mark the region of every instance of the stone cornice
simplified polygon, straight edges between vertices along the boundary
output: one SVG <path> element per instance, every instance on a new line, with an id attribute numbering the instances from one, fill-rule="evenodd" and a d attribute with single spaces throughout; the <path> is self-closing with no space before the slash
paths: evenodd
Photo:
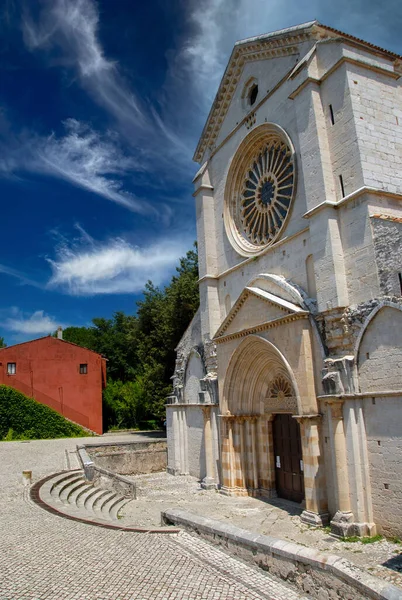
<path id="1" fill-rule="evenodd" d="M 360 393 L 347 394 L 337 395 L 323 395 L 317 396 L 317 400 L 330 404 L 331 403 L 341 403 L 347 400 L 358 400 L 366 398 L 396 397 L 402 397 L 402 389 L 398 390 L 382 390 L 371 391 Z"/>
<path id="2" fill-rule="evenodd" d="M 344 56 L 342 57 L 319 78 L 307 77 L 288 97 L 293 100 L 309 84 L 321 85 L 328 77 L 344 64 L 351 64 L 378 73 L 396 80 L 400 78 L 401 73 L 372 64 L 366 61 Z"/>
<path id="3" fill-rule="evenodd" d="M 363 186 L 344 197 L 337 202 L 325 201 L 308 211 L 303 215 L 303 218 L 308 219 L 312 216 L 324 209 L 328 208 L 332 208 L 336 209 L 342 206 L 348 202 L 355 199 L 364 194 L 369 194 L 390 197 L 398 200 L 402 200 L 402 194 L 400 194 L 377 188 L 367 186 Z"/>
<path id="4" fill-rule="evenodd" d="M 280 317 L 259 325 L 236 332 L 218 337 L 214 337 L 213 341 L 218 344 L 224 343 L 243 337 L 264 331 L 273 328 L 277 327 L 290 322 L 302 319 L 308 318 L 309 314 L 306 310 L 306 312 L 295 314 L 290 314 L 284 317 Z"/>
<path id="5" fill-rule="evenodd" d="M 293 307 L 287 307 L 282 305 L 274 300 L 264 297 L 258 293 L 256 293 L 251 289 L 248 286 L 241 294 L 237 301 L 235 303 L 225 320 L 216 333 L 216 338 L 221 338 L 233 321 L 243 305 L 250 296 L 255 297 L 271 306 L 273 306 L 289 315 L 297 314 L 301 314 L 303 315 L 308 314 L 307 311 L 302 310 L 295 306 L 294 310 L 299 312 L 291 312 Z"/>

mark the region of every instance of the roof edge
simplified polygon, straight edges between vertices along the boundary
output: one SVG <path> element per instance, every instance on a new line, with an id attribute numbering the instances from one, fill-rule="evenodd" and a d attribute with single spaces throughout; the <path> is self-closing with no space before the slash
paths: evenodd
<path id="1" fill-rule="evenodd" d="M 79 348 L 86 351 L 91 352 L 97 355 L 103 359 L 108 360 L 103 355 L 93 350 L 79 345 L 70 341 L 54 337 L 50 334 L 45 336 L 44 336 L 23 342 L 18 343 L 7 346 L 3 348 L 0 348 L 0 352 L 3 351 L 8 350 L 15 347 L 40 341 L 44 340 L 49 338 L 58 342 L 66 343 Z"/>

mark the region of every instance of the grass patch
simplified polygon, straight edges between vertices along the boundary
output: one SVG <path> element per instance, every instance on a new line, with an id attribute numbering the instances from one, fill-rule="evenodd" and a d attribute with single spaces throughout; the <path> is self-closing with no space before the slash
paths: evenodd
<path id="1" fill-rule="evenodd" d="M 378 535 L 370 537 L 361 537 L 355 536 L 340 538 L 340 541 L 348 543 L 352 543 L 359 542 L 363 544 L 370 544 L 378 542 L 383 540 L 384 539 L 382 535 L 378 534 Z"/>

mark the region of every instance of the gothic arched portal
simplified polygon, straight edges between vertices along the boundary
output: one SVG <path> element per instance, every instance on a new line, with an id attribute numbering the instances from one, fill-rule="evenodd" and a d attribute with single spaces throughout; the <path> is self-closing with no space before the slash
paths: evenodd
<path id="1" fill-rule="evenodd" d="M 240 344 L 232 357 L 226 375 L 223 395 L 227 413 L 222 415 L 223 424 L 222 449 L 223 477 L 223 492 L 228 494 L 243 495 L 259 495 L 270 497 L 278 495 L 301 502 L 304 493 L 300 425 L 291 415 L 298 415 L 300 406 L 295 379 L 285 359 L 273 344 L 257 336 L 250 336 Z"/>

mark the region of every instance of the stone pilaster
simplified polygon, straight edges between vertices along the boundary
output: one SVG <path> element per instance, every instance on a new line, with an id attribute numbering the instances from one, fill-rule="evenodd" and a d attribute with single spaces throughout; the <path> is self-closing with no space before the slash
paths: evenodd
<path id="1" fill-rule="evenodd" d="M 212 441 L 211 422 L 211 405 L 202 407 L 203 414 L 204 418 L 204 445 L 205 455 L 206 475 L 200 484 L 203 489 L 216 489 L 216 483 L 214 474 L 213 459 Z"/>
<path id="2" fill-rule="evenodd" d="M 320 414 L 315 414 L 311 415 L 300 415 L 293 417 L 299 422 L 301 429 L 301 434 L 303 461 L 305 496 L 306 507 L 301 516 L 302 521 L 311 525 L 320 526 L 326 525 L 329 520 L 323 458 L 320 441 L 320 423 L 322 418 Z"/>
<path id="3" fill-rule="evenodd" d="M 335 535 L 342 537 L 346 537 L 354 534 L 354 517 L 351 509 L 349 485 L 346 445 L 343 418 L 343 401 L 335 398 L 327 404 L 329 429 L 330 435 L 331 451 L 333 459 L 334 482 L 337 510 L 331 521 L 331 532 Z"/>

